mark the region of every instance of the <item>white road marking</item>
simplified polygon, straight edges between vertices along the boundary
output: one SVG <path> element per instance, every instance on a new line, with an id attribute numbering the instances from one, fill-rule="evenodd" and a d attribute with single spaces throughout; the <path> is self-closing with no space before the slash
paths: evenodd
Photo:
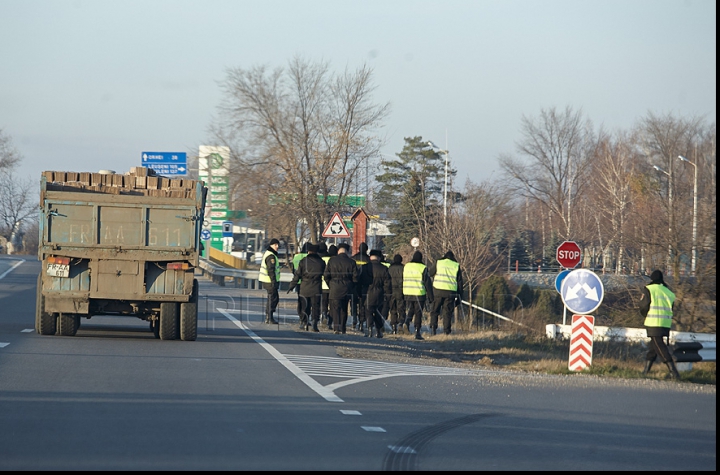
<path id="1" fill-rule="evenodd" d="M 4 278 L 7 275 L 20 265 L 26 261 L 22 259 L 20 259 L 9 269 L 4 272 L 5 273 L 0 274 L 0 279 Z"/>
<path id="2" fill-rule="evenodd" d="M 443 367 L 393 363 L 331 357 L 292 355 L 286 355 L 287 359 L 291 361 L 309 376 L 341 378 L 351 378 L 324 386 L 333 391 L 345 386 L 357 383 L 398 376 L 429 375 L 456 376 L 466 376 L 479 375 L 481 371 L 475 370 Z"/>
<path id="3" fill-rule="evenodd" d="M 386 432 L 386 430 L 381 427 L 373 426 L 361 426 L 362 429 L 369 432 Z"/>
<path id="4" fill-rule="evenodd" d="M 36 331 L 33 329 L 24 329 L 20 331 L 23 333 L 27 333 Z"/>
<path id="5" fill-rule="evenodd" d="M 229 311 L 222 309 L 216 310 L 224 316 L 258 343 L 293 374 L 319 395 L 331 402 L 345 402 L 333 393 L 338 389 L 353 384 L 385 378 L 400 376 L 434 375 L 447 376 L 478 376 L 486 371 L 478 370 L 392 363 L 331 357 L 296 355 L 283 355 L 271 345 L 266 342 L 235 317 L 231 316 Z M 329 385 L 322 385 L 312 377 L 349 378 Z"/>
<path id="6" fill-rule="evenodd" d="M 341 410 L 340 412 L 345 415 L 362 415 L 359 411 L 353 410 Z"/>
<path id="7" fill-rule="evenodd" d="M 9 345 L 11 343 L 7 342 L 0 342 L 0 348 L 3 348 Z"/>
<path id="8" fill-rule="evenodd" d="M 335 395 L 332 390 L 327 389 L 306 374 L 291 362 L 271 345 L 258 336 L 241 322 L 222 309 L 217 310 L 246 333 L 250 337 L 259 344 L 279 362 L 285 366 L 288 370 L 317 393 L 330 402 L 345 402 Z"/>
<path id="9" fill-rule="evenodd" d="M 399 453 L 403 453 L 414 454 L 418 453 L 411 447 L 397 446 L 388 446 L 388 447 L 392 452 Z"/>

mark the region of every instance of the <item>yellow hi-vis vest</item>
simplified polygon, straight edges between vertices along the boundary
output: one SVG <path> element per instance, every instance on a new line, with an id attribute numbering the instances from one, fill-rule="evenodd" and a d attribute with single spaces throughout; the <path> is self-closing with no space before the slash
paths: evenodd
<path id="1" fill-rule="evenodd" d="M 650 293 L 650 307 L 643 325 L 650 327 L 654 327 L 671 328 L 673 315 L 672 306 L 675 300 L 675 294 L 669 289 L 663 285 L 659 284 L 651 284 L 646 286 Z"/>
<path id="2" fill-rule="evenodd" d="M 292 262 L 293 268 L 293 272 L 298 269 L 299 263 L 303 258 L 307 256 L 307 253 L 301 253 L 294 254 Z M 301 283 L 301 279 L 298 279 L 297 283 L 299 284 Z"/>
<path id="3" fill-rule="evenodd" d="M 278 282 L 280 281 L 280 263 L 277 255 L 268 250 L 266 250 L 262 258 L 258 280 L 263 283 L 270 283 L 272 282 L 269 275 L 266 262 L 266 258 L 272 255 L 276 257 L 275 264 L 275 281 Z"/>
<path id="4" fill-rule="evenodd" d="M 456 262 L 449 259 L 441 259 L 437 261 L 436 272 L 433 281 L 433 288 L 440 290 L 448 290 L 453 292 L 457 292 L 457 276 L 459 268 L 459 264 Z"/>
<path id="5" fill-rule="evenodd" d="M 324 274 L 321 278 L 322 289 L 324 290 L 328 290 L 329 292 L 329 287 L 324 278 Z M 331 256 L 323 256 L 322 258 L 326 265 L 327 266 Z"/>
<path id="6" fill-rule="evenodd" d="M 424 287 L 422 280 L 423 271 L 425 270 L 426 266 L 421 263 L 410 262 L 405 265 L 403 271 L 403 295 L 423 296 L 426 295 L 426 290 Z"/>

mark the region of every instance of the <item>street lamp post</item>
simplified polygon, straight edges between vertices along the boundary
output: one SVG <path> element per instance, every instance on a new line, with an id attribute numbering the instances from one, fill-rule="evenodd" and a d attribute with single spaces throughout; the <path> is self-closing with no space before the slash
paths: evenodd
<path id="1" fill-rule="evenodd" d="M 672 178 L 671 174 L 666 171 L 659 166 L 653 165 L 653 168 L 658 171 L 663 173 L 668 176 L 668 201 L 669 205 L 668 216 L 669 225 L 668 240 L 669 240 L 668 247 L 668 258 L 666 272 L 668 274 L 670 274 L 672 263 L 672 243 L 673 213 L 673 205 Z"/>
<path id="2" fill-rule="evenodd" d="M 427 144 L 434 149 L 436 149 L 439 153 L 443 153 L 445 156 L 444 184 L 444 199 L 443 203 L 444 215 L 444 225 L 445 231 L 447 228 L 447 199 L 448 177 L 448 159 L 449 151 L 441 149 L 435 145 L 432 141 L 428 141 Z"/>
<path id="3" fill-rule="evenodd" d="M 697 222 L 698 200 L 698 169 L 697 164 L 690 161 L 680 154 L 678 157 L 681 161 L 688 163 L 694 167 L 693 203 L 693 213 L 692 236 L 692 246 L 691 269 L 692 276 L 696 274 L 697 252 Z"/>

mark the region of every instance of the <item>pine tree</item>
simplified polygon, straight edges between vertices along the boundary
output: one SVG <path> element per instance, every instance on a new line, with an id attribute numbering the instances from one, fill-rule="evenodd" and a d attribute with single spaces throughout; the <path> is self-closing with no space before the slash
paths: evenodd
<path id="1" fill-rule="evenodd" d="M 429 221 L 439 213 L 431 213 L 432 210 L 442 206 L 444 179 L 444 158 L 436 151 L 429 147 L 423 137 L 418 136 L 405 139 L 405 145 L 395 160 L 381 160 L 380 167 L 383 172 L 375 177 L 381 186 L 375 196 L 376 204 L 384 209 L 395 222 L 390 226 L 390 230 L 394 235 L 385 240 L 388 253 L 395 252 L 403 246 L 408 244 L 413 237 L 419 237 L 424 243 L 427 230 L 435 224 Z"/>

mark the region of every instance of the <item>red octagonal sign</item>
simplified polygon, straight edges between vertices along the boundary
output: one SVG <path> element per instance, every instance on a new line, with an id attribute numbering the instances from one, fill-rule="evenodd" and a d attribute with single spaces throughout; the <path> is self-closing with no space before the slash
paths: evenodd
<path id="1" fill-rule="evenodd" d="M 565 241 L 557 248 L 556 257 L 559 264 L 563 267 L 569 269 L 575 268 L 581 262 L 581 250 L 577 243 L 570 241 Z"/>

